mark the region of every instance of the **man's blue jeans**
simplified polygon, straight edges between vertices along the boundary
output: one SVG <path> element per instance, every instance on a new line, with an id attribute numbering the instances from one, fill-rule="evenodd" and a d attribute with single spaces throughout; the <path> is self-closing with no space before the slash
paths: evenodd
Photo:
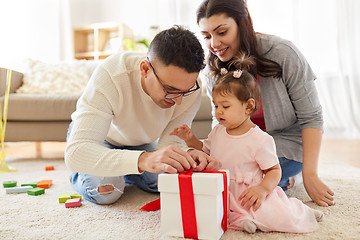
<path id="1" fill-rule="evenodd" d="M 278 185 L 279 186 L 286 190 L 286 186 L 288 186 L 290 177 L 293 177 L 302 171 L 302 164 L 303 163 L 292 160 L 289 160 L 283 157 L 281 158 L 279 158 L 279 160 L 282 172 L 282 176 L 280 181 Z"/>
<path id="2" fill-rule="evenodd" d="M 97 204 L 111 204 L 115 202 L 122 196 L 125 187 L 125 183 L 133 184 L 146 191 L 151 192 L 158 192 L 157 184 L 158 182 L 158 174 L 156 173 L 143 172 L 142 174 L 134 174 L 122 176 L 110 177 L 104 177 L 98 176 L 77 172 L 73 172 L 70 176 L 70 181 L 73 187 L 84 199 Z M 102 144 L 107 148 L 114 149 L 142 150 L 149 152 L 156 151 L 157 142 L 136 146 L 115 146 L 106 141 Z M 98 187 L 101 185 L 110 185 L 114 187 L 114 191 L 109 194 L 100 194 L 98 191 Z M 70 124 L 68 132 L 68 138 L 71 131 L 72 124 Z"/>

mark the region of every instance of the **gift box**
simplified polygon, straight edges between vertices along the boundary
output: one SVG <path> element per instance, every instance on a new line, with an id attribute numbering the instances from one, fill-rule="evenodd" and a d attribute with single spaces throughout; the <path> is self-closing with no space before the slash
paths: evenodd
<path id="1" fill-rule="evenodd" d="M 161 215 L 161 232 L 163 235 L 198 239 L 220 239 L 227 227 L 228 203 L 229 171 L 225 170 L 217 171 L 205 171 L 201 172 L 186 172 L 179 174 L 168 174 L 164 173 L 159 175 L 158 182 L 158 188 L 160 193 Z"/>

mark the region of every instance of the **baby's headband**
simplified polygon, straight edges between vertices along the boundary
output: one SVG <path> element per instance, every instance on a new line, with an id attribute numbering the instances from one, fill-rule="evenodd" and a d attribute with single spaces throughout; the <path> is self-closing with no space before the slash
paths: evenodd
<path id="1" fill-rule="evenodd" d="M 240 78 L 242 74 L 243 71 L 241 70 L 237 70 L 233 72 L 233 77 L 236 78 Z M 228 72 L 229 71 L 225 68 L 221 68 L 220 73 L 222 75 L 226 75 Z"/>

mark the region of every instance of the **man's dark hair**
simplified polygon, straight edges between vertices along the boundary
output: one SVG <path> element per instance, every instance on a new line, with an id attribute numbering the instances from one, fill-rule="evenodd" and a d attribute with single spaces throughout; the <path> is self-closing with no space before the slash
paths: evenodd
<path id="1" fill-rule="evenodd" d="M 172 65 L 185 69 L 189 73 L 199 72 L 203 69 L 205 65 L 204 60 L 204 51 L 198 39 L 195 34 L 188 30 L 180 26 L 176 25 L 171 28 L 160 32 L 155 36 L 150 45 L 149 49 L 148 54 L 151 60 L 156 59 L 162 62 L 165 66 Z"/>

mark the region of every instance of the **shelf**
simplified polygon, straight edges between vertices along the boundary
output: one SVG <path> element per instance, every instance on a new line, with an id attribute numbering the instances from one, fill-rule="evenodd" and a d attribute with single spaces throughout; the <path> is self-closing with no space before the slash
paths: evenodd
<path id="1" fill-rule="evenodd" d="M 89 52 L 79 52 L 75 53 L 75 58 L 78 59 L 93 59 L 97 58 L 100 59 L 104 59 L 114 53 L 114 51 L 112 51 L 108 50 L 110 51 L 105 51 L 93 52 L 95 51 Z"/>
<path id="2" fill-rule="evenodd" d="M 76 28 L 74 28 L 74 55 L 76 59 L 93 59 L 95 60 L 104 59 L 114 53 L 123 50 L 122 40 L 127 39 L 133 39 L 133 34 L 131 30 L 125 25 L 112 22 L 106 23 L 95 23 L 88 26 L 84 26 Z"/>

